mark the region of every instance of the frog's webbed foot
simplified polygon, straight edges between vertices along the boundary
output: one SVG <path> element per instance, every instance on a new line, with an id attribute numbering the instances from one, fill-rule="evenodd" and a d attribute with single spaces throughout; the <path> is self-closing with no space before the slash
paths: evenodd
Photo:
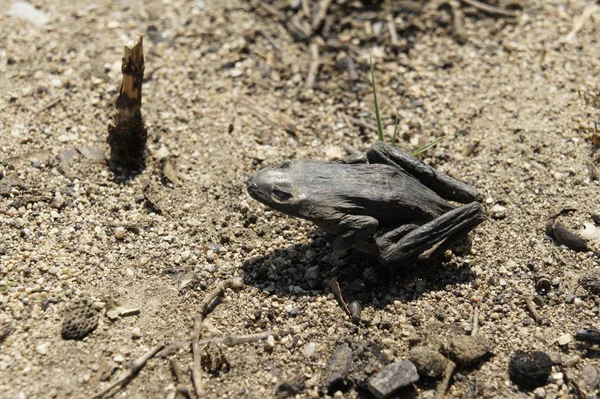
<path id="1" fill-rule="evenodd" d="M 481 200 L 481 195 L 477 189 L 450 177 L 445 174 L 440 172 L 416 158 L 388 144 L 381 142 L 377 142 L 367 153 L 367 157 L 370 163 L 376 163 L 385 164 L 399 168 L 405 171 L 416 179 L 421 183 L 429 188 L 445 199 L 465 203 Z"/>
<path id="2" fill-rule="evenodd" d="M 376 242 L 380 262 L 392 268 L 399 262 L 416 258 L 423 252 L 446 239 L 451 240 L 466 234 L 485 219 L 481 204 L 473 202 L 450 211 L 431 221 L 417 228 L 411 227 L 415 225 L 402 226 L 376 238 Z M 396 241 L 391 240 L 396 237 Z"/>
<path id="3" fill-rule="evenodd" d="M 366 244 L 370 241 L 377 230 L 379 224 L 377 219 L 369 216 L 355 215 L 343 215 L 335 226 L 333 232 L 331 226 L 319 225 L 327 233 L 327 239 L 332 247 L 337 250 L 347 249 L 353 247 L 367 248 Z"/>

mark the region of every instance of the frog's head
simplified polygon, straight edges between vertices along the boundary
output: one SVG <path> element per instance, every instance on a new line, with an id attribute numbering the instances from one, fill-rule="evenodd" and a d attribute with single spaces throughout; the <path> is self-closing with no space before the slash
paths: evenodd
<path id="1" fill-rule="evenodd" d="M 252 198 L 274 209 L 298 217 L 300 200 L 297 194 L 298 184 L 292 163 L 286 162 L 281 164 L 264 168 L 259 171 L 248 180 L 247 187 L 248 192 Z"/>

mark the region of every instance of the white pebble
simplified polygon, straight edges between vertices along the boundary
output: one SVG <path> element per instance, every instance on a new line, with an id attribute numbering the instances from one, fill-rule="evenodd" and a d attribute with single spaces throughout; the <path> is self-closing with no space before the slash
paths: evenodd
<path id="1" fill-rule="evenodd" d="M 140 328 L 136 327 L 132 329 L 131 333 L 132 339 L 138 339 L 142 337 L 142 333 Z"/>
<path id="2" fill-rule="evenodd" d="M 312 342 L 308 342 L 304 347 L 302 351 L 304 355 L 306 358 L 310 358 L 314 355 L 316 348 L 316 344 Z"/>
<path id="3" fill-rule="evenodd" d="M 123 355 L 119 354 L 118 354 L 113 357 L 113 361 L 116 363 L 121 363 L 125 360 L 124 359 Z"/>
<path id="4" fill-rule="evenodd" d="M 36 351 L 40 354 L 42 355 L 46 355 L 48 352 L 49 343 L 46 342 L 41 344 L 36 347 Z"/>
<path id="5" fill-rule="evenodd" d="M 273 349 L 275 345 L 275 340 L 273 335 L 269 335 L 267 338 L 266 343 L 267 349 Z"/>

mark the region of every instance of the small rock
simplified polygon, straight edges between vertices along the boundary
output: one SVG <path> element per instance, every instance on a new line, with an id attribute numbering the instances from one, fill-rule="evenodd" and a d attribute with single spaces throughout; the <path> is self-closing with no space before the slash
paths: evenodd
<path id="1" fill-rule="evenodd" d="M 142 337 L 141 329 L 138 327 L 136 327 L 132 329 L 131 334 L 132 339 L 138 339 Z"/>
<path id="2" fill-rule="evenodd" d="M 122 354 L 118 354 L 113 357 L 113 361 L 116 363 L 122 363 L 124 360 L 124 358 Z"/>
<path id="3" fill-rule="evenodd" d="M 358 301 L 353 301 L 349 304 L 349 308 L 352 320 L 353 323 L 358 324 L 360 321 L 362 307 Z"/>
<path id="4" fill-rule="evenodd" d="M 527 352 L 518 351 L 512 357 L 509 364 L 509 375 L 512 382 L 524 389 L 533 389 L 542 386 L 546 384 L 550 375 L 552 367 L 552 360 L 546 353 L 541 351 Z"/>
<path id="5" fill-rule="evenodd" d="M 49 17 L 45 13 L 40 10 L 36 9 L 33 5 L 27 2 L 23 1 L 14 1 L 8 11 L 8 15 L 16 17 L 26 21 L 34 25 L 39 27 L 45 25 L 49 21 Z"/>
<path id="6" fill-rule="evenodd" d="M 444 373 L 446 365 L 446 361 L 445 357 L 436 351 L 424 346 L 416 346 L 410 350 L 408 357 L 416 366 L 418 373 L 421 377 L 428 377 L 437 378 L 441 377 Z"/>
<path id="7" fill-rule="evenodd" d="M 572 294 L 568 294 L 565 299 L 565 302 L 568 303 L 573 303 L 574 299 L 575 301 L 576 296 Z"/>
<path id="8" fill-rule="evenodd" d="M 583 302 L 581 298 L 575 298 L 573 302 L 573 304 L 577 307 L 581 307 L 583 304 Z"/>
<path id="9" fill-rule="evenodd" d="M 593 391 L 600 386 L 600 370 L 597 366 L 591 365 L 586 365 L 581 372 L 581 376 L 583 388 L 588 391 Z"/>
<path id="10" fill-rule="evenodd" d="M 546 394 L 546 392 L 544 388 L 542 387 L 537 387 L 533 392 L 536 397 L 537 398 L 541 399 L 545 398 Z"/>
<path id="11" fill-rule="evenodd" d="M 309 268 L 308 268 L 304 276 L 305 281 L 309 285 L 311 289 L 318 289 L 321 285 L 322 280 L 321 278 L 321 274 L 319 268 L 319 266 L 314 266 Z"/>
<path id="12" fill-rule="evenodd" d="M 122 240 L 125 238 L 126 234 L 126 229 L 123 227 L 120 226 L 115 229 L 114 233 L 117 240 Z"/>
<path id="13" fill-rule="evenodd" d="M 588 248 L 586 240 L 580 237 L 572 232 L 565 226 L 559 222 L 552 219 L 546 225 L 546 234 L 554 239 L 559 245 L 563 245 L 575 251 L 586 251 Z"/>
<path id="14" fill-rule="evenodd" d="M 596 344 L 600 344 L 600 330 L 596 329 L 582 329 L 578 330 L 575 336 L 575 340 Z"/>
<path id="15" fill-rule="evenodd" d="M 266 340 L 266 348 L 269 350 L 273 350 L 273 349 L 275 346 L 275 340 L 273 335 L 269 335 Z"/>
<path id="16" fill-rule="evenodd" d="M 456 336 L 450 343 L 450 355 L 455 362 L 459 365 L 471 365 L 490 353 L 492 346 L 490 341 L 484 337 L 479 335 L 477 336 Z"/>
<path id="17" fill-rule="evenodd" d="M 36 347 L 36 351 L 40 354 L 42 355 L 46 355 L 48 352 L 49 343 L 48 342 L 40 344 Z"/>
<path id="18" fill-rule="evenodd" d="M 325 374 L 325 380 L 329 394 L 330 393 L 334 392 L 344 387 L 346 377 L 350 368 L 352 357 L 352 350 L 347 343 L 339 344 L 328 359 Z"/>
<path id="19" fill-rule="evenodd" d="M 559 337 L 556 342 L 561 346 L 563 346 L 567 345 L 572 341 L 573 337 L 572 335 L 567 333 Z"/>
<path id="20" fill-rule="evenodd" d="M 368 381 L 368 387 L 370 392 L 376 397 L 380 399 L 388 397 L 400 388 L 407 386 L 419 380 L 419 376 L 415 364 L 410 361 L 405 361 L 398 363 L 392 363 L 384 367 L 384 368 Z"/>
<path id="21" fill-rule="evenodd" d="M 313 342 L 308 342 L 304 347 L 302 351 L 304 356 L 309 359 L 313 356 L 316 349 L 316 344 Z"/>
<path id="22" fill-rule="evenodd" d="M 506 217 L 506 207 L 503 206 L 499 204 L 496 204 L 491 208 L 490 213 L 493 218 L 498 219 L 502 219 Z"/>
<path id="23" fill-rule="evenodd" d="M 579 284 L 587 291 L 591 294 L 600 295 L 600 269 L 596 268 L 584 274 L 579 280 Z"/>

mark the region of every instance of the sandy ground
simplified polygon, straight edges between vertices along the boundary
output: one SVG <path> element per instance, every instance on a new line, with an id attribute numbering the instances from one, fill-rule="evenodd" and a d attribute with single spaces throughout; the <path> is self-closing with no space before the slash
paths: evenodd
<path id="1" fill-rule="evenodd" d="M 157 344 L 182 343 L 175 353 L 153 359 L 116 397 L 162 398 L 176 395 L 169 360 L 175 357 L 188 377 L 193 363 L 185 341 L 191 338 L 196 310 L 204 296 L 220 282 L 235 276 L 245 281 L 241 290 L 229 290 L 208 317 L 203 338 L 273 331 L 274 340 L 208 348 L 214 359 L 223 359 L 203 375 L 208 398 L 273 398 L 280 383 L 297 378 L 305 381 L 296 397 L 326 397 L 326 361 L 338 344 L 348 342 L 354 353 L 349 386 L 335 397 L 369 397 L 363 383 L 386 363 L 403 360 L 414 344 L 440 349 L 451 336 L 471 333 L 475 306 L 479 308 L 479 334 L 493 342 L 492 355 L 472 368 L 458 368 L 447 394 L 453 397 L 578 397 L 596 392 L 585 376 L 598 361 L 598 350 L 569 339 L 560 347 L 555 339 L 584 327 L 600 328 L 598 299 L 577 285 L 580 277 L 598 267 L 598 241 L 581 253 L 558 245 L 543 233 L 548 217 L 564 208 L 576 209 L 559 220 L 576 233 L 600 211 L 600 185 L 592 169 L 600 167 L 599 153 L 589 139 L 599 115 L 593 101 L 600 87 L 598 11 L 568 43 L 561 43 L 586 5 L 586 1 L 522 1 L 515 21 L 465 11 L 462 41 L 452 37 L 448 11 L 441 7 L 396 50 L 381 40 L 356 40 L 357 81 L 351 80 L 340 55 L 319 39 L 323 62 L 314 89 L 304 88 L 311 57 L 306 43 L 295 42 L 285 26 L 243 0 L 145 1 L 34 2 L 49 20 L 40 26 L 9 14 L 12 2 L 2 0 L 0 12 L 0 398 L 86 398 L 105 387 L 134 360 Z M 373 52 L 386 135 L 390 138 L 396 114 L 400 119 L 399 146 L 410 151 L 445 134 L 448 138 L 421 158 L 439 169 L 480 189 L 490 218 L 440 261 L 403 266 L 389 277 L 371 258 L 354 251 L 334 252 L 312 224 L 271 211 L 246 195 L 246 178 L 261 167 L 290 159 L 331 159 L 367 149 L 376 139 L 368 69 L 368 48 Z M 143 33 L 146 63 L 143 110 L 150 133 L 148 166 L 143 173 L 128 181 L 114 176 L 104 161 L 80 155 L 66 168 L 55 160 L 68 149 L 96 146 L 108 151 L 106 135 L 119 85 L 122 45 Z M 507 364 L 515 350 L 547 351 L 556 362 L 548 385 L 534 393 L 519 390 L 508 379 Z M 99 327 L 82 341 L 61 339 L 61 322 L 69 303 L 87 296 L 99 314 Z M 325 283 L 330 279 L 338 281 L 347 302 L 356 301 L 363 307 L 360 324 L 353 324 Z M 175 185 L 161 182 L 160 158 L 174 158 L 182 182 Z M 112 300 L 140 314 L 110 320 L 104 312 Z M 432 398 L 436 381 L 420 381 L 404 395 Z M 535 323 L 523 300 L 534 295 L 544 324 Z M 377 20 L 378 7 L 374 15 L 347 29 L 346 36 Z M 309 286 L 305 273 L 318 265 L 317 286 Z M 542 276 L 551 282 L 544 293 L 535 291 Z"/>

